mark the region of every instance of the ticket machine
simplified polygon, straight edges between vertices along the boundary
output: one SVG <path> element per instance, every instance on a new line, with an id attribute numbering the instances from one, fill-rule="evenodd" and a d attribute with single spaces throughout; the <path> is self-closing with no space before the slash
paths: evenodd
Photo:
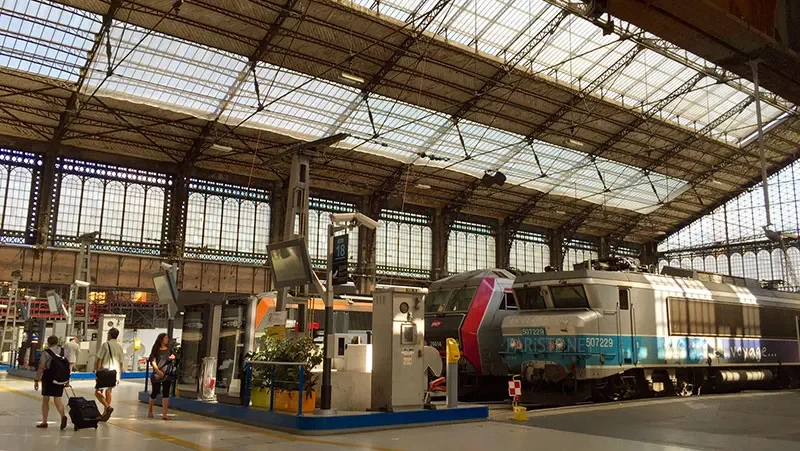
<path id="1" fill-rule="evenodd" d="M 373 328 L 372 341 L 373 359 L 371 397 L 371 410 L 392 411 L 398 408 L 423 408 L 427 383 L 425 370 L 424 335 L 424 303 L 425 289 L 393 287 L 375 292 L 373 300 Z"/>

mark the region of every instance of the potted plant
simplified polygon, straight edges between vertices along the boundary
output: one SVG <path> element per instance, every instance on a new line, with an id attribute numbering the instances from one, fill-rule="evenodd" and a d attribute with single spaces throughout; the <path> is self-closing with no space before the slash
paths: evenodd
<path id="1" fill-rule="evenodd" d="M 251 384 L 251 399 L 253 406 L 269 408 L 270 388 L 274 388 L 274 410 L 297 412 L 300 395 L 300 366 L 304 370 L 304 381 L 302 389 L 303 403 L 303 412 L 310 412 L 314 410 L 316 398 L 314 390 L 317 380 L 317 376 L 311 373 L 311 369 L 320 364 L 323 358 L 321 353 L 310 337 L 294 338 L 285 339 L 274 336 L 265 336 L 262 349 L 252 353 L 247 359 L 258 361 L 298 363 L 303 365 L 279 365 L 274 367 L 274 374 L 272 365 L 253 365 Z"/>
<path id="2" fill-rule="evenodd" d="M 250 398 L 252 406 L 263 408 L 269 408 L 269 397 L 270 377 L 271 368 L 266 365 L 252 365 Z M 263 348 L 250 353 L 245 357 L 249 360 L 258 361 L 267 361 L 265 352 Z"/>

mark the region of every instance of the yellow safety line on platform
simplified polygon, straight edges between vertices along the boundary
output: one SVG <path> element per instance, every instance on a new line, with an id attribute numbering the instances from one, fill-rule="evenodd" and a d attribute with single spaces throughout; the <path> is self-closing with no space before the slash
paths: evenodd
<path id="1" fill-rule="evenodd" d="M 401 449 L 351 443 L 346 443 L 295 436 L 267 431 L 261 428 L 246 426 L 226 421 L 181 411 L 182 415 L 191 416 L 203 421 L 238 430 L 256 433 L 262 435 L 281 439 L 289 441 L 333 446 L 350 449 L 360 449 L 374 451 L 405 451 Z M 129 431 L 138 433 L 192 449 L 196 451 L 228 451 L 223 449 L 207 447 L 186 441 L 169 435 L 135 427 L 116 420 L 112 420 L 107 423 Z M 41 397 L 0 384 L 0 390 L 39 401 Z M 136 401 L 116 401 L 116 403 L 130 405 L 143 406 L 143 403 Z M 88 396 L 93 399 L 94 393 L 86 393 L 82 391 L 76 391 L 77 394 Z"/>

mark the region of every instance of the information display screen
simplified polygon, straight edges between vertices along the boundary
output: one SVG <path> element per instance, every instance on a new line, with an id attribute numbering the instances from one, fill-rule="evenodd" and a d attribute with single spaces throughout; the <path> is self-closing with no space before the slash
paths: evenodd
<path id="1" fill-rule="evenodd" d="M 175 283 L 172 279 L 171 275 L 165 272 L 153 274 L 153 282 L 158 296 L 159 304 L 166 305 L 172 302 L 176 302 L 175 295 Z"/>
<path id="2" fill-rule="evenodd" d="M 268 249 L 275 281 L 276 288 L 285 288 L 309 284 L 312 282 L 312 270 L 307 250 L 304 239 L 301 238 L 268 245 Z"/>

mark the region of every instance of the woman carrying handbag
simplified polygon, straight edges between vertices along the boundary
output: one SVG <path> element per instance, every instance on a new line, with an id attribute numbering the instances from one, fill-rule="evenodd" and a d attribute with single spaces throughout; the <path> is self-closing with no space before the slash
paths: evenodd
<path id="1" fill-rule="evenodd" d="M 148 414 L 148 418 L 154 418 L 153 409 L 156 399 L 160 393 L 162 397 L 162 420 L 169 420 L 168 413 L 169 399 L 171 391 L 171 386 L 174 380 L 175 368 L 175 356 L 172 352 L 169 346 L 169 336 L 165 333 L 158 334 L 158 336 L 152 348 L 149 359 L 149 363 L 153 371 L 151 378 L 152 389 L 150 396 Z"/>

